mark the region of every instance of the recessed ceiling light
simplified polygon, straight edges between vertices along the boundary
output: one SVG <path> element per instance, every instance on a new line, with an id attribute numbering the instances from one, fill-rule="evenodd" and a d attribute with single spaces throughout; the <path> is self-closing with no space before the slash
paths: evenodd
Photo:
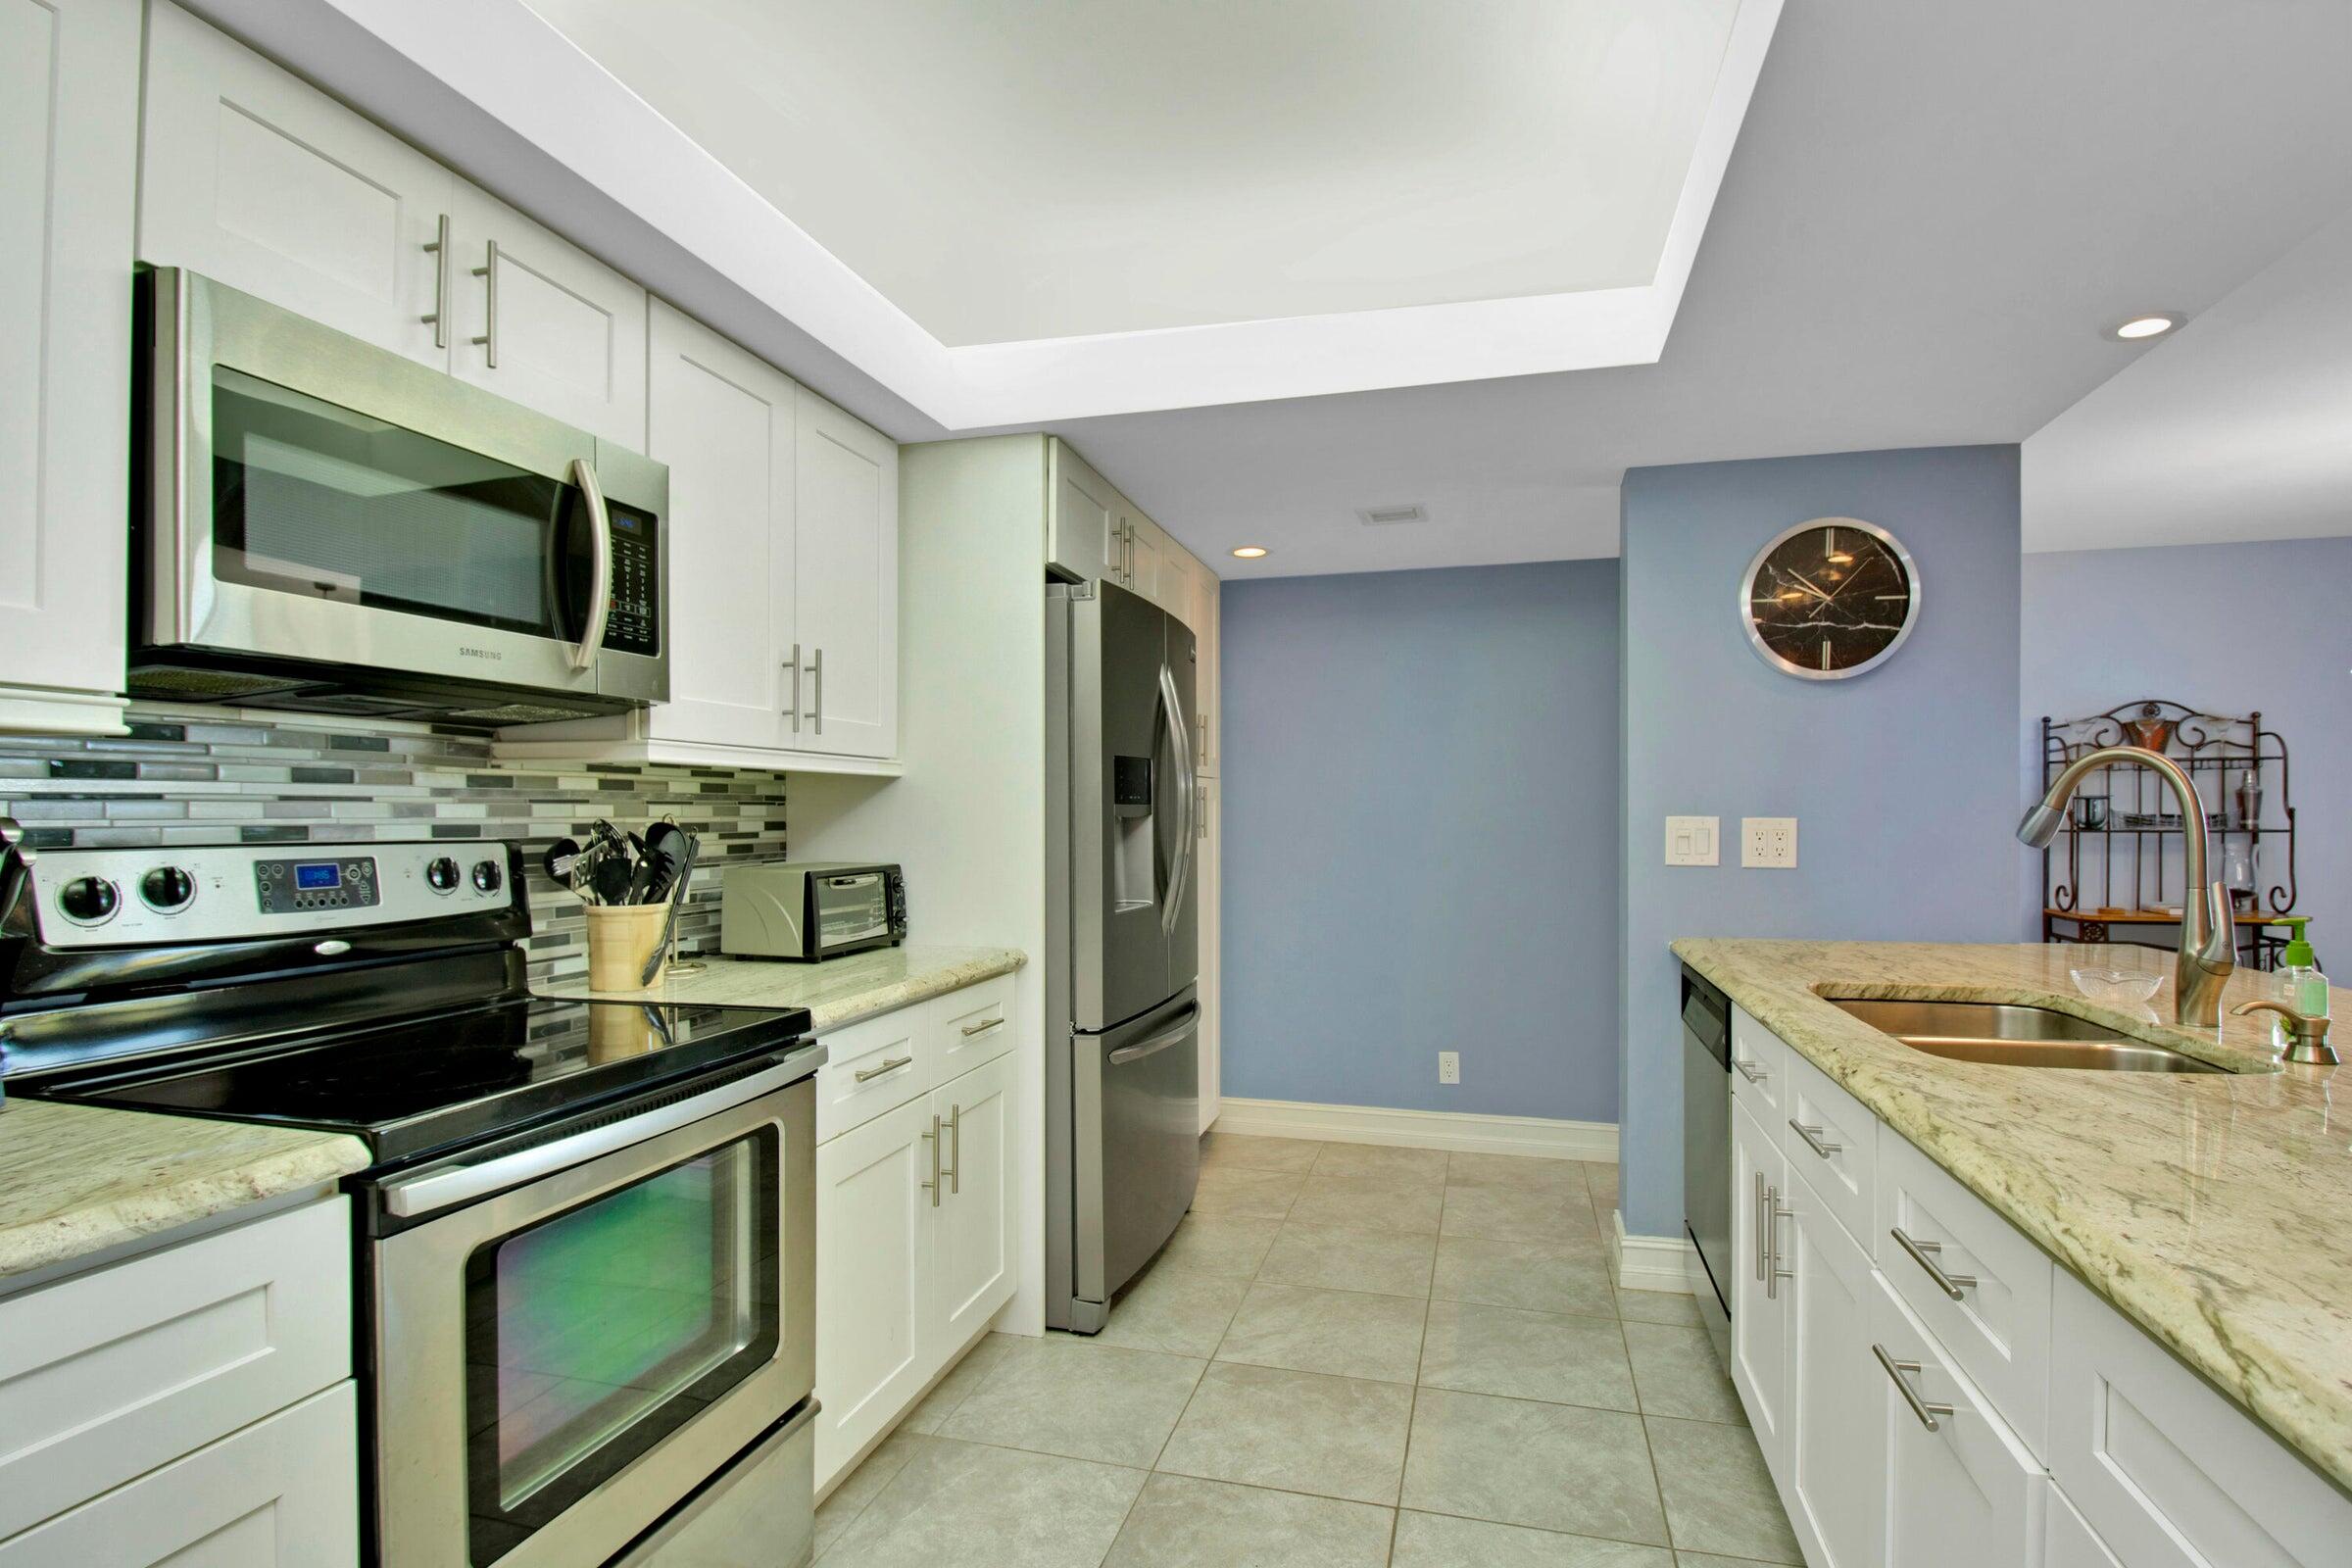
<path id="1" fill-rule="evenodd" d="M 1266 557 L 1269 553 L 1266 547 L 1251 545 L 1233 548 L 1230 553 L 1234 557 L 1247 560 L 1253 560 Z"/>
<path id="2" fill-rule="evenodd" d="M 2110 328 L 2106 335 L 2119 341 L 2138 341 L 2158 337 L 2177 329 L 2184 318 L 2179 313 L 2154 313 L 2130 318 Z"/>

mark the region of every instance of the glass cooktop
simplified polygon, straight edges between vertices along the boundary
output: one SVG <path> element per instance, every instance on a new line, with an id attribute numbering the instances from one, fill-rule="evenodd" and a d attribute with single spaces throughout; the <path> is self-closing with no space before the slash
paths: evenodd
<path id="1" fill-rule="evenodd" d="M 808 1030 L 807 1011 L 651 1005 L 515 998 L 485 1005 L 278 1043 L 261 1051 L 116 1066 L 48 1079 L 36 1091 L 40 1098 L 351 1133 L 367 1141 L 379 1166 L 496 1135 L 674 1078 L 719 1068 L 788 1047 Z"/>

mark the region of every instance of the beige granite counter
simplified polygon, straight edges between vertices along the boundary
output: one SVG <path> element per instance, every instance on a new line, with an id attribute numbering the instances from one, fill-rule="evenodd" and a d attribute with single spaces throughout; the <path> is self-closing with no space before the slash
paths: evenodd
<path id="1" fill-rule="evenodd" d="M 664 1004 L 810 1009 L 813 1033 L 822 1033 L 864 1017 L 898 1008 L 1015 970 L 1027 962 L 1023 953 L 1011 949 L 911 946 L 877 950 L 812 963 L 717 956 L 706 957 L 702 970 L 669 974 L 649 990 L 599 993 L 588 988 L 584 977 L 574 977 L 538 988 L 545 996 Z"/>
<path id="2" fill-rule="evenodd" d="M 335 1180 L 368 1165 L 366 1146 L 354 1137 L 198 1118 L 12 1099 L 0 1113 L 0 1280 L 64 1263 L 237 1207 Z"/>
<path id="3" fill-rule="evenodd" d="M 2270 977 L 2241 973 L 2231 980 L 2220 1032 L 2172 1026 L 2169 955 L 2149 955 L 2169 977 L 2146 1008 L 2092 1004 L 2067 973 L 2082 952 L 2061 947 L 1684 940 L 1673 951 L 2150 1333 L 2339 1483 L 2352 1489 L 2352 1068 L 2281 1066 L 2268 1045 L 2268 1019 L 2228 1019 L 2226 1006 L 2267 991 Z M 2145 1074 L 2009 1067 L 1949 1061 L 1913 1051 L 1820 1000 L 1826 995 L 2025 1003 L 2076 1014 L 2232 1068 L 2231 1074 Z M 2337 989 L 2334 1014 L 2352 1012 L 2352 995 Z"/>

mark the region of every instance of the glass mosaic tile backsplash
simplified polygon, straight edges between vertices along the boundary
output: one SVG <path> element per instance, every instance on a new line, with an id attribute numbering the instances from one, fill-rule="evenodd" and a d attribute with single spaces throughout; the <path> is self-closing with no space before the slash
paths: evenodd
<path id="1" fill-rule="evenodd" d="M 579 904 L 536 869 L 542 847 L 602 817 L 637 831 L 668 814 L 699 837 L 701 862 L 688 904 L 680 912 L 680 952 L 716 950 L 720 866 L 744 859 L 786 857 L 785 778 L 773 773 L 704 767 L 494 762 L 485 737 L 399 725 L 202 707 L 133 704 L 127 738 L 87 739 L 0 736 L 0 813 L 16 817 L 31 847 L 132 847 L 247 842 L 336 843 L 424 839 L 521 841 L 531 865 L 531 970 L 535 981 L 585 969 L 584 921 Z"/>

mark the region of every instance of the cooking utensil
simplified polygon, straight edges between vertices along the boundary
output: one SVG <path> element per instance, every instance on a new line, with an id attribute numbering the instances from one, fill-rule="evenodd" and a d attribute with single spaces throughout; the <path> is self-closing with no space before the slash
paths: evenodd
<path id="1" fill-rule="evenodd" d="M 660 942 L 646 962 L 640 984 L 651 984 L 674 939 L 678 909 L 687 893 L 696 859 L 697 844 L 694 837 L 676 829 L 677 837 L 684 838 L 683 858 L 672 885 Z"/>
<path id="2" fill-rule="evenodd" d="M 691 843 L 690 836 L 673 820 L 665 819 L 649 829 L 645 840 L 648 859 L 654 865 L 654 881 L 648 896 L 653 902 L 666 899 L 674 886 Z"/>
<path id="3" fill-rule="evenodd" d="M 591 875 L 592 885 L 600 903 L 609 906 L 619 906 L 627 903 L 633 873 L 624 850 L 616 852 L 609 849 L 595 861 Z"/>
<path id="4" fill-rule="evenodd" d="M 578 890 L 574 877 L 583 853 L 581 846 L 571 837 L 563 837 L 550 844 L 544 854 L 542 863 L 547 875 L 556 882 L 576 894 Z"/>

